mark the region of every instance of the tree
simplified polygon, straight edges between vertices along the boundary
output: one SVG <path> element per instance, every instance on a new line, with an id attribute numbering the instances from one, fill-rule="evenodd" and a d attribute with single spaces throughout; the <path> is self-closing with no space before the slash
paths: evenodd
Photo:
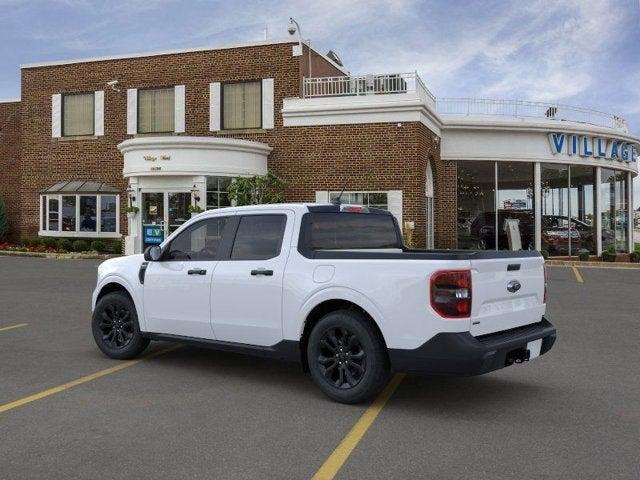
<path id="1" fill-rule="evenodd" d="M 2 198 L 0 198 L 0 240 L 4 240 L 7 236 L 9 232 L 10 228 L 6 210 L 6 206 Z"/>
<path id="2" fill-rule="evenodd" d="M 237 206 L 264 204 L 281 203 L 285 201 L 284 192 L 286 182 L 270 172 L 263 176 L 243 177 L 236 177 L 231 183 L 228 189 L 228 195 L 230 200 L 235 202 Z"/>

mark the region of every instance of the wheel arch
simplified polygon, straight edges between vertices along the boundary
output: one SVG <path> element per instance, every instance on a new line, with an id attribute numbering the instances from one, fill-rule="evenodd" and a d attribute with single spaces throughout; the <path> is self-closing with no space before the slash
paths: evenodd
<path id="1" fill-rule="evenodd" d="M 309 336 L 316 324 L 327 314 L 336 311 L 343 310 L 354 311 L 358 312 L 364 316 L 379 337 L 385 349 L 387 349 L 385 337 L 379 323 L 371 313 L 358 302 L 344 298 L 332 298 L 325 299 L 315 304 L 308 312 L 305 317 L 300 338 L 300 352 L 302 365 L 304 370 L 308 371 L 307 352 L 307 348 Z"/>
<path id="2" fill-rule="evenodd" d="M 95 298 L 93 304 L 93 308 L 94 310 L 98 301 L 107 294 L 110 293 L 119 291 L 125 293 L 133 302 L 135 306 L 139 325 L 141 331 L 146 331 L 146 323 L 144 318 L 144 314 L 142 302 L 133 294 L 132 289 L 126 280 L 116 276 L 111 276 L 104 279 L 96 290 Z"/>

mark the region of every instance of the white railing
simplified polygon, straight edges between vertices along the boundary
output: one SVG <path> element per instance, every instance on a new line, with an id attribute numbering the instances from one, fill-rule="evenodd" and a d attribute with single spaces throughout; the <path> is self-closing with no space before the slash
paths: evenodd
<path id="1" fill-rule="evenodd" d="M 500 116 L 522 118 L 536 118 L 583 123 L 615 129 L 628 132 L 626 121 L 621 117 L 591 109 L 554 103 L 537 102 L 516 100 L 502 100 L 467 98 L 438 98 L 436 102 L 436 110 L 440 115 L 491 116 Z"/>
<path id="2" fill-rule="evenodd" d="M 307 98 L 316 97 L 347 96 L 416 93 L 424 101 L 435 105 L 435 98 L 416 73 L 375 74 L 352 76 L 318 77 L 304 78 L 303 85 L 303 97 Z"/>

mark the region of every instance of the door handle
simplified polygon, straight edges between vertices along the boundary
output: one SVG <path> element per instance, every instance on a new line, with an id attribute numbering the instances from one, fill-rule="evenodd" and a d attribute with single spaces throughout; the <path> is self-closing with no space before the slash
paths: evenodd
<path id="1" fill-rule="evenodd" d="M 273 270 L 269 270 L 261 268 L 262 269 L 259 269 L 251 270 L 251 275 L 254 276 L 260 275 L 269 276 L 273 276 Z"/>
<path id="2" fill-rule="evenodd" d="M 206 275 L 207 271 L 204 269 L 192 269 L 187 271 L 188 275 Z"/>

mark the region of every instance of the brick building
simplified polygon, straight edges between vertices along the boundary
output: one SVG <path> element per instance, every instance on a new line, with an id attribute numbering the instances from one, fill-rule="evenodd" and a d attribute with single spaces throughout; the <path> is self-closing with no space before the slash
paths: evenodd
<path id="1" fill-rule="evenodd" d="M 0 194 L 6 200 L 15 238 L 34 236 L 124 239 L 126 253 L 140 252 L 149 240 L 144 233 L 169 234 L 189 217 L 188 207 L 216 208 L 230 204 L 225 190 L 233 177 L 273 172 L 287 181 L 286 196 L 288 201 L 329 201 L 344 190 L 343 200 L 390 209 L 414 245 L 443 248 L 547 248 L 561 255 L 583 247 L 599 253 L 611 243 L 620 251 L 630 248 L 631 179 L 637 172 L 637 138 L 628 135 L 623 119 L 601 113 L 582 118 L 586 110 L 548 104 L 436 99 L 415 73 L 353 76 L 336 60 L 288 40 L 221 47 L 32 64 L 21 67 L 21 101 L 0 103 Z M 504 232 L 505 220 L 514 220 L 519 230 L 518 243 Z M 126 206 L 138 207 L 139 212 L 126 215 Z"/>

